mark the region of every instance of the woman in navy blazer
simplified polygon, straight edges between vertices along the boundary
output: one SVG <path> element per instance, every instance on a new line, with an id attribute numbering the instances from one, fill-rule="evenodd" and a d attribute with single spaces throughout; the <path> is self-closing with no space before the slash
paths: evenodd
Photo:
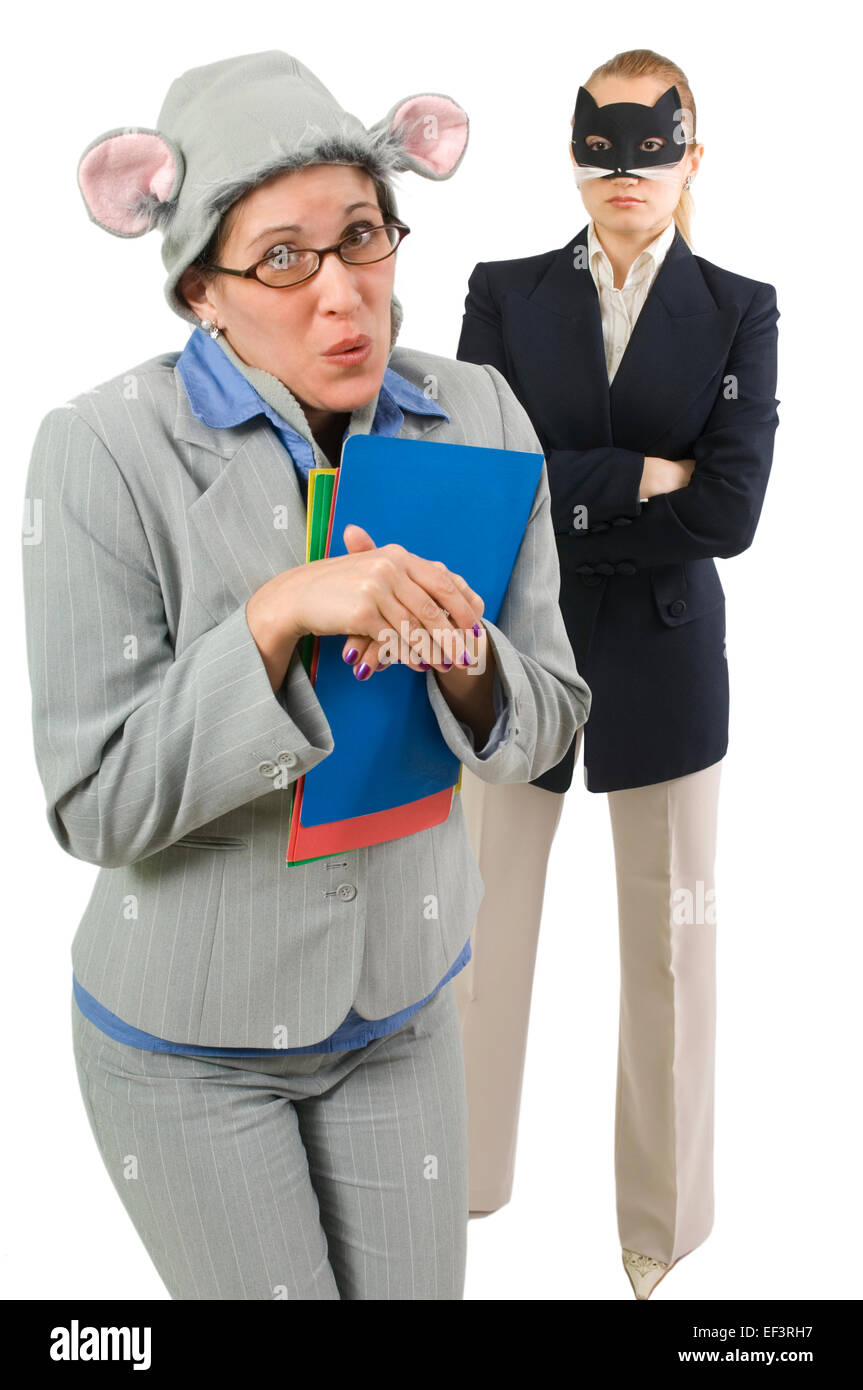
<path id="1" fill-rule="evenodd" d="M 729 736 L 724 594 L 713 558 L 739 555 L 753 540 L 771 467 L 776 416 L 777 305 L 773 286 L 720 268 L 690 250 L 690 185 L 704 149 L 694 139 L 694 99 L 682 70 L 648 49 L 621 54 L 592 73 L 583 96 L 597 127 L 652 135 L 612 159 L 613 139 L 588 134 L 586 149 L 606 155 L 606 169 L 586 173 L 569 150 L 591 221 L 562 248 L 515 260 L 480 263 L 471 275 L 457 357 L 499 369 L 531 418 L 546 456 L 561 577 L 560 603 L 578 666 L 594 695 L 584 736 L 584 777 L 589 791 L 608 793 L 615 844 L 621 951 L 621 1004 L 616 1129 L 617 1206 L 623 1261 L 637 1297 L 646 1298 L 673 1263 L 707 1236 L 713 1220 L 712 1154 L 715 976 L 713 861 L 719 772 Z M 475 930 L 472 967 L 458 989 L 470 1094 L 471 1209 L 492 1211 L 510 1197 L 530 992 L 547 857 L 578 753 L 581 729 L 562 762 L 525 788 L 483 787 L 467 775 L 462 797 L 486 890 Z M 678 96 L 691 123 L 683 157 L 660 177 L 626 173 L 667 143 L 650 126 L 651 113 Z M 473 983 L 485 968 L 487 988 L 479 996 Z M 637 285 L 646 275 L 651 287 L 640 301 Z"/>

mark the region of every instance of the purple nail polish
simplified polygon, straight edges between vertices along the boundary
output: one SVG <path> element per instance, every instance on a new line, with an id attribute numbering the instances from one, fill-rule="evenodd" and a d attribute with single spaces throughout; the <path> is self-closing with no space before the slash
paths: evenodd
<path id="1" fill-rule="evenodd" d="M 464 651 L 462 655 L 462 664 L 466 665 L 470 664 L 470 659 L 467 651 Z"/>
<path id="2" fill-rule="evenodd" d="M 430 664 L 421 660 L 417 663 L 421 669 L 426 670 L 430 669 Z"/>
<path id="3" fill-rule="evenodd" d="M 353 664 L 356 660 L 358 656 L 358 651 L 352 647 L 343 658 L 349 664 Z"/>
<path id="4" fill-rule="evenodd" d="M 441 663 L 444 667 L 444 669 L 450 669 L 453 664 L 452 662 L 445 661 Z"/>
<path id="5" fill-rule="evenodd" d="M 356 677 L 361 680 L 365 679 L 371 671 L 370 667 L 364 660 L 355 671 Z"/>
<path id="6" fill-rule="evenodd" d="M 473 625 L 473 631 L 475 636 L 479 637 L 481 633 L 480 624 L 476 622 Z"/>

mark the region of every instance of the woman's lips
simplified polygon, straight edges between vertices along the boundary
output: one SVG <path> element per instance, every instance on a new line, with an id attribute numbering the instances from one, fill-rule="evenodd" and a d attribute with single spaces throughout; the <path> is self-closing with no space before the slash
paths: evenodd
<path id="1" fill-rule="evenodd" d="M 641 205 L 643 200 L 635 198 L 621 196 L 619 197 L 615 197 L 608 200 L 610 203 L 623 206 L 630 206 Z"/>
<path id="2" fill-rule="evenodd" d="M 344 342 L 353 341 L 356 345 L 352 347 L 343 348 L 338 344 L 336 350 L 331 350 L 322 354 L 324 359 L 338 365 L 352 365 L 364 362 L 370 354 L 372 347 L 372 342 L 368 335 L 359 335 L 352 340 L 343 340 Z"/>

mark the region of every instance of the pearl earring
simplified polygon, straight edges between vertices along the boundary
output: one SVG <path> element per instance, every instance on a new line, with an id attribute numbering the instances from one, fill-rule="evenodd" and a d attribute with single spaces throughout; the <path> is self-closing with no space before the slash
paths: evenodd
<path id="1" fill-rule="evenodd" d="M 215 339 L 219 336 L 220 328 L 208 319 L 200 320 L 200 325 L 203 331 L 207 332 L 211 338 Z"/>
<path id="2" fill-rule="evenodd" d="M 686 192 L 691 188 L 692 179 L 692 175 L 688 175 L 685 180 L 683 187 Z"/>

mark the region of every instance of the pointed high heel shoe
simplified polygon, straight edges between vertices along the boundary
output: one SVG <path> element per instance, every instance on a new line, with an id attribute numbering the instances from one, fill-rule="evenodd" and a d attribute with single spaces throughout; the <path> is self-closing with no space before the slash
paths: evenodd
<path id="1" fill-rule="evenodd" d="M 622 1252 L 623 1264 L 637 1300 L 646 1301 L 659 1283 L 678 1262 L 680 1257 L 669 1264 L 624 1248 Z"/>

